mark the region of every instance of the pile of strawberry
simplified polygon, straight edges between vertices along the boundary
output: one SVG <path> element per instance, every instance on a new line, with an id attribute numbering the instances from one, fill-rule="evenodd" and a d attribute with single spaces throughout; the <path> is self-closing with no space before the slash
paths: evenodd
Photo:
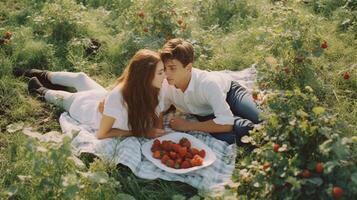
<path id="1" fill-rule="evenodd" d="M 201 166 L 203 163 L 203 159 L 206 155 L 205 149 L 200 150 L 191 146 L 191 142 L 186 138 L 184 137 L 180 139 L 179 144 L 169 140 L 165 140 L 161 141 L 157 139 L 155 139 L 151 149 L 153 157 L 157 159 L 160 159 L 163 164 L 171 168 L 178 169 L 185 169 L 197 166 Z"/>

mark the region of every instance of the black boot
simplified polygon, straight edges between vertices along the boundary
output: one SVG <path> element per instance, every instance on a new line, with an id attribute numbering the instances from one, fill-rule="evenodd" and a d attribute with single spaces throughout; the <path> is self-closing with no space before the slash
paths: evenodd
<path id="1" fill-rule="evenodd" d="M 44 96 L 45 94 L 48 90 L 48 89 L 44 87 L 41 83 L 36 77 L 32 77 L 28 83 L 28 92 L 32 95 L 36 95 L 34 96 L 38 95 L 41 99 L 42 100 L 44 100 Z"/>
<path id="2" fill-rule="evenodd" d="M 68 88 L 64 86 L 55 84 L 52 84 L 48 78 L 48 73 L 50 72 L 46 70 L 30 69 L 23 69 L 15 67 L 14 69 L 13 67 L 13 75 L 16 77 L 24 76 L 30 78 L 35 77 L 42 83 L 44 87 L 55 90 L 65 90 L 65 92 Z"/>

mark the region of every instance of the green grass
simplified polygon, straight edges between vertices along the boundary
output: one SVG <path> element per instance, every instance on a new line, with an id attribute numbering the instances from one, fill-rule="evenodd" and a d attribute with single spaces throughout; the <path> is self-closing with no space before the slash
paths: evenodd
<path id="1" fill-rule="evenodd" d="M 182 37 L 195 43 L 195 67 L 211 70 L 241 70 L 257 62 L 261 68 L 266 57 L 274 57 L 279 65 L 288 61 L 294 54 L 302 51 L 291 48 L 287 34 L 291 31 L 307 30 L 303 36 L 304 51 L 314 46 L 314 38 L 327 41 L 329 46 L 320 56 L 311 58 L 308 68 L 313 71 L 314 81 L 308 80 L 302 84 L 314 84 L 320 105 L 325 106 L 330 114 L 337 116 L 335 131 L 343 137 L 356 136 L 357 124 L 356 94 L 357 82 L 357 44 L 356 25 L 340 25 L 343 21 L 357 15 L 354 10 L 343 10 L 340 5 L 330 0 L 314 0 L 307 4 L 297 1 L 272 1 L 264 0 L 242 1 L 233 5 L 231 0 L 214 1 L 212 0 L 200 2 L 167 0 L 159 4 L 157 0 L 135 1 L 93 0 L 89 1 L 71 0 L 58 1 L 24 0 L 12 1 L 6 0 L 0 4 L 0 36 L 9 31 L 13 33 L 10 43 L 0 46 L 0 197 L 8 198 L 8 191 L 15 191 L 14 187 L 25 192 L 12 198 L 28 199 L 34 192 L 20 184 L 18 176 L 33 173 L 27 166 L 31 166 L 36 160 L 46 158 L 30 156 L 19 159 L 12 154 L 28 144 L 28 138 L 19 132 L 7 133 L 6 126 L 20 121 L 42 133 L 60 129 L 58 118 L 63 110 L 39 101 L 28 95 L 26 88 L 27 78 L 14 78 L 11 73 L 13 67 L 36 68 L 60 71 L 84 71 L 105 87 L 110 88 L 136 50 L 143 47 L 158 50 L 168 35 L 172 37 Z M 81 197 L 95 197 L 90 191 L 91 187 L 99 194 L 104 191 L 108 192 L 107 198 L 118 198 L 122 195 L 128 194 L 137 199 L 182 199 L 189 198 L 198 199 L 201 194 L 194 188 L 186 184 L 161 180 L 150 181 L 138 178 L 125 166 L 112 166 L 88 155 L 80 157 L 87 165 L 83 172 L 103 171 L 109 174 L 108 185 L 99 186 L 79 176 L 78 181 L 83 181 L 89 190 L 73 189 Z M 87 55 L 85 51 L 90 45 L 91 39 L 96 39 L 102 44 L 97 54 Z M 250 158 L 250 152 L 239 149 L 239 160 Z M 145 21 L 138 18 L 136 13 L 142 9 L 146 15 Z M 229 188 L 227 195 L 237 196 L 237 188 Z M 177 23 L 181 18 L 188 27 L 183 31 Z M 341 75 L 348 70 L 351 79 L 345 81 Z M 54 191 L 61 195 L 61 186 L 56 186 Z M 145 26 L 150 30 L 147 34 L 142 31 Z M 272 65 L 269 69 L 269 73 L 277 67 Z M 28 186 L 34 188 L 35 182 L 30 182 Z M 173 8 L 176 13 L 164 12 Z M 236 175 L 241 167 L 237 165 Z M 303 81 L 292 77 L 293 81 Z M 276 85 L 267 90 L 280 86 Z"/>

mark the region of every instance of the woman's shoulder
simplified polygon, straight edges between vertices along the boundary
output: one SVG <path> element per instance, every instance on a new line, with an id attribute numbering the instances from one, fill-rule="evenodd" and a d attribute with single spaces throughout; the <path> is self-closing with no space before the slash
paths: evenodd
<path id="1" fill-rule="evenodd" d="M 115 105 L 123 104 L 123 100 L 121 87 L 120 86 L 116 86 L 111 90 L 109 91 L 106 97 L 106 102 L 108 102 L 108 104 Z"/>

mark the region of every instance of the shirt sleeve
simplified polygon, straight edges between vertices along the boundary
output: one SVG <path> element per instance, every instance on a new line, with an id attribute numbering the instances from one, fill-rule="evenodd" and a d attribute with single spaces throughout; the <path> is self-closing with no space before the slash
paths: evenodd
<path id="1" fill-rule="evenodd" d="M 121 114 L 121 110 L 123 109 L 122 101 L 120 91 L 116 89 L 113 89 L 113 90 L 109 92 L 105 99 L 103 114 L 114 118 L 117 119 L 119 118 Z"/>
<path id="2" fill-rule="evenodd" d="M 213 120 L 216 124 L 225 125 L 233 125 L 234 123 L 234 117 L 232 112 L 231 111 L 230 107 L 226 101 L 226 96 L 227 94 L 223 92 L 218 83 L 214 82 L 211 82 L 205 85 L 207 86 L 203 89 L 210 92 L 205 92 L 205 96 L 208 102 L 211 106 L 213 110 L 215 117 Z"/>

